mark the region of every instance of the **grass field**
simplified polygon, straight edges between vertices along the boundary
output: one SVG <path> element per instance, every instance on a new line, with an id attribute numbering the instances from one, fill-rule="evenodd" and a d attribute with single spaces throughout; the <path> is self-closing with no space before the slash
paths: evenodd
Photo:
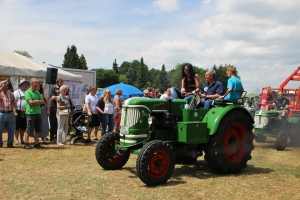
<path id="1" fill-rule="evenodd" d="M 96 161 L 94 154 L 96 143 L 90 144 L 78 143 L 61 147 L 53 144 L 45 145 L 44 149 L 25 150 L 21 145 L 14 148 L 6 148 L 6 143 L 0 150 L 0 172 L 1 188 L 0 199 L 285 199 L 300 199 L 300 147 L 288 147 L 283 151 L 276 151 L 273 138 L 269 138 L 265 143 L 255 143 L 255 148 L 252 153 L 252 159 L 248 163 L 248 167 L 242 170 L 241 174 L 225 175 L 217 174 L 210 170 L 203 157 L 199 157 L 197 163 L 190 165 L 176 165 L 174 173 L 169 181 L 164 185 L 153 187 L 148 187 L 143 184 L 136 175 L 135 164 L 137 156 L 132 155 L 122 170 L 112 171 L 106 171 L 101 168 Z M 4 140 L 8 137 L 3 133 Z"/>

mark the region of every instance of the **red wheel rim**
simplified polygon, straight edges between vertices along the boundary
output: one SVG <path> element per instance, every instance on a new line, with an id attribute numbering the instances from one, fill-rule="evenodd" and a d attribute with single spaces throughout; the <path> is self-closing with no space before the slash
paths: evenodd
<path id="1" fill-rule="evenodd" d="M 233 123 L 228 126 L 228 127 L 225 132 L 222 143 L 223 151 L 226 158 L 229 162 L 236 163 L 240 162 L 241 160 L 244 156 L 245 155 L 248 141 L 247 140 L 247 134 L 245 129 L 244 126 L 239 123 Z"/>
<path id="2" fill-rule="evenodd" d="M 110 141 L 106 146 L 105 151 L 105 157 L 107 161 L 114 164 L 119 162 L 123 159 L 124 155 L 122 155 L 116 154 L 115 147 L 115 142 L 118 140 L 112 140 L 114 141 Z"/>
<path id="3" fill-rule="evenodd" d="M 286 146 L 287 140 L 287 136 L 288 135 L 284 134 L 280 137 L 280 146 L 283 150 Z"/>
<path id="4" fill-rule="evenodd" d="M 163 176 L 168 170 L 170 165 L 170 160 L 169 156 L 166 152 L 162 150 L 157 150 L 159 151 L 154 152 L 150 158 L 149 160 L 148 167 L 149 173 L 150 173 L 152 177 L 159 178 Z"/>

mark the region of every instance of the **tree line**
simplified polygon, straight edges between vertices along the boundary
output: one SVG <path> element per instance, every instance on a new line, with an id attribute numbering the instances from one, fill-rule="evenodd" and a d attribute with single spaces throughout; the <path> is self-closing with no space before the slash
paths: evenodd
<path id="1" fill-rule="evenodd" d="M 174 68 L 167 72 L 164 64 L 162 64 L 161 69 L 149 69 L 148 65 L 144 61 L 143 57 L 139 60 L 127 61 L 123 61 L 121 65 L 119 66 L 116 59 L 113 61 L 111 69 L 98 68 L 96 69 L 90 69 L 96 71 L 96 88 L 104 88 L 114 84 L 123 83 L 132 85 L 142 90 L 149 87 L 153 88 L 158 89 L 162 92 L 170 87 L 174 87 L 181 88 L 181 78 L 182 68 L 184 63 L 178 63 Z M 80 56 L 78 55 L 76 46 L 72 44 L 71 48 L 69 45 L 67 48 L 62 65 L 63 68 L 68 68 L 88 70 L 87 62 L 83 54 Z M 227 67 L 231 65 L 226 63 L 223 67 L 222 63 L 220 66 L 213 65 L 212 69 L 216 70 L 217 78 L 223 85 L 225 90 L 227 87 L 227 82 L 228 78 L 226 72 Z M 199 74 L 201 85 L 204 85 L 205 81 L 205 72 L 210 68 L 205 69 L 192 65 L 195 73 Z M 16 51 L 14 52 L 33 58 L 28 52 L 24 51 Z"/>
<path id="2" fill-rule="evenodd" d="M 144 61 L 143 57 L 139 60 L 133 60 L 132 62 L 124 61 L 119 67 L 115 59 L 114 63 L 113 61 L 112 69 L 102 69 L 104 68 L 92 69 L 92 70 L 96 71 L 97 76 L 96 79 L 97 87 L 102 88 L 115 84 L 120 83 L 124 83 L 132 85 L 142 90 L 149 87 L 153 88 L 158 89 L 162 92 L 170 87 L 174 87 L 181 88 L 181 78 L 182 68 L 185 63 L 178 63 L 171 71 L 166 71 L 166 68 L 164 64 L 162 65 L 161 69 L 149 69 L 148 65 Z M 216 71 L 218 81 L 222 81 L 224 88 L 227 88 L 227 82 L 228 78 L 226 72 L 227 67 L 231 65 L 226 64 L 223 66 L 222 64 L 217 67 L 215 64 L 212 68 Z M 196 66 L 193 66 L 195 73 L 199 74 L 200 78 L 201 85 L 205 84 L 205 74 L 207 69 L 200 68 Z"/>

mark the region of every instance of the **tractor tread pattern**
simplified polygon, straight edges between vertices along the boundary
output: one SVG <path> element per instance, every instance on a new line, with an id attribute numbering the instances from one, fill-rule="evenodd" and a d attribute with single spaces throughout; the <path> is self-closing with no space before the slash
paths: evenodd
<path id="1" fill-rule="evenodd" d="M 251 160 L 251 153 L 254 148 L 253 141 L 255 137 L 252 131 L 252 126 L 250 117 L 237 110 L 232 110 L 226 114 L 223 118 L 215 134 L 210 137 L 208 144 L 204 147 L 205 154 L 204 158 L 208 164 L 210 168 L 219 173 L 225 174 L 232 173 L 239 173 L 241 169 L 246 167 L 247 160 Z M 229 123 L 230 124 L 234 122 L 238 122 L 243 125 L 246 131 L 247 139 L 248 142 L 244 157 L 237 163 L 232 163 L 228 161 L 224 155 L 222 144 L 223 136 Z"/>
<path id="2" fill-rule="evenodd" d="M 107 133 L 103 136 L 101 138 L 98 142 L 95 149 L 95 156 L 97 161 L 100 166 L 106 170 L 114 170 L 121 169 L 127 162 L 130 156 L 129 150 L 128 152 L 127 150 L 121 161 L 117 163 L 112 163 L 107 160 L 105 153 L 107 145 L 112 141 L 120 141 L 120 137 L 119 133 L 115 132 L 111 132 Z"/>
<path id="3" fill-rule="evenodd" d="M 170 178 L 174 171 L 175 165 L 175 161 L 176 159 L 175 154 L 172 148 L 169 144 L 162 141 L 156 140 L 152 141 L 151 141 L 144 145 L 139 154 L 136 163 L 136 168 L 137 174 L 141 181 L 145 183 L 145 184 L 149 186 L 153 186 L 166 183 L 169 178 Z M 170 166 L 166 173 L 163 176 L 159 178 L 152 177 L 148 169 L 149 160 L 150 158 L 156 150 L 162 150 L 168 153 L 169 158 L 170 162 Z"/>

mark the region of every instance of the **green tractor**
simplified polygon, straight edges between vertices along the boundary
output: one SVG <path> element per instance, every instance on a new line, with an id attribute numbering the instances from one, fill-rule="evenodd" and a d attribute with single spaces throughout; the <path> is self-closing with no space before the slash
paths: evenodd
<path id="1" fill-rule="evenodd" d="M 276 150 L 283 150 L 286 148 L 289 138 L 292 145 L 299 145 L 300 143 L 300 92 L 299 94 L 300 88 L 286 88 L 287 84 L 292 81 L 300 81 L 300 65 L 294 71 L 278 88 L 264 87 L 262 89 L 261 95 L 262 97 L 266 94 L 265 98 L 266 102 L 266 110 L 256 111 L 254 119 L 255 121 L 254 129 L 255 139 L 258 142 L 264 142 L 267 137 L 271 137 L 276 138 Z M 283 96 L 288 100 L 290 104 L 288 105 L 289 115 L 283 118 L 282 119 L 281 114 L 282 110 L 275 110 L 272 104 L 274 104 L 274 100 L 279 91 L 282 92 Z"/>
<path id="2" fill-rule="evenodd" d="M 254 121 L 247 109 L 237 103 L 227 103 L 222 100 L 214 107 L 210 109 L 189 109 L 185 109 L 186 101 L 178 99 L 174 100 L 139 98 L 134 97 L 126 100 L 123 105 L 120 133 L 112 132 L 105 134 L 98 142 L 95 151 L 96 160 L 103 169 L 110 170 L 114 170 L 121 169 L 127 162 L 131 154 L 137 154 L 136 168 L 137 174 L 141 181 L 150 186 L 166 183 L 171 176 L 175 167 L 175 163 L 189 163 L 197 161 L 198 157 L 203 155 L 210 168 L 219 173 L 239 173 L 246 165 L 247 161 L 251 159 L 251 153 L 254 148 L 253 143 L 254 136 L 252 132 Z"/>
<path id="3" fill-rule="evenodd" d="M 267 137 L 271 137 L 276 138 L 275 146 L 277 150 L 284 150 L 287 145 L 289 140 L 292 145 L 300 145 L 300 119 L 299 96 L 300 94 L 297 94 L 298 90 L 289 88 L 290 89 L 284 89 L 280 90 L 279 88 L 267 88 L 274 93 L 275 97 L 278 93 L 278 91 L 283 91 L 284 97 L 288 99 L 290 103 L 288 106 L 289 108 L 289 113 L 286 117 L 282 117 L 282 110 L 276 110 L 272 105 L 274 101 L 267 101 L 267 110 L 260 110 L 256 111 L 254 119 L 255 123 L 254 126 L 254 130 L 255 138 L 256 142 L 265 142 Z M 265 86 L 262 90 L 266 90 Z"/>
<path id="4" fill-rule="evenodd" d="M 264 110 L 260 111 L 256 111 L 255 116 L 255 121 L 254 130 L 255 138 L 256 142 L 265 142 L 267 137 L 271 137 L 276 138 L 275 146 L 277 150 L 283 150 L 287 147 L 288 138 L 290 138 L 291 143 L 296 145 L 300 140 L 299 127 L 300 129 L 300 117 L 296 117 L 284 118 L 281 117 L 281 112 L 276 110 Z"/>

